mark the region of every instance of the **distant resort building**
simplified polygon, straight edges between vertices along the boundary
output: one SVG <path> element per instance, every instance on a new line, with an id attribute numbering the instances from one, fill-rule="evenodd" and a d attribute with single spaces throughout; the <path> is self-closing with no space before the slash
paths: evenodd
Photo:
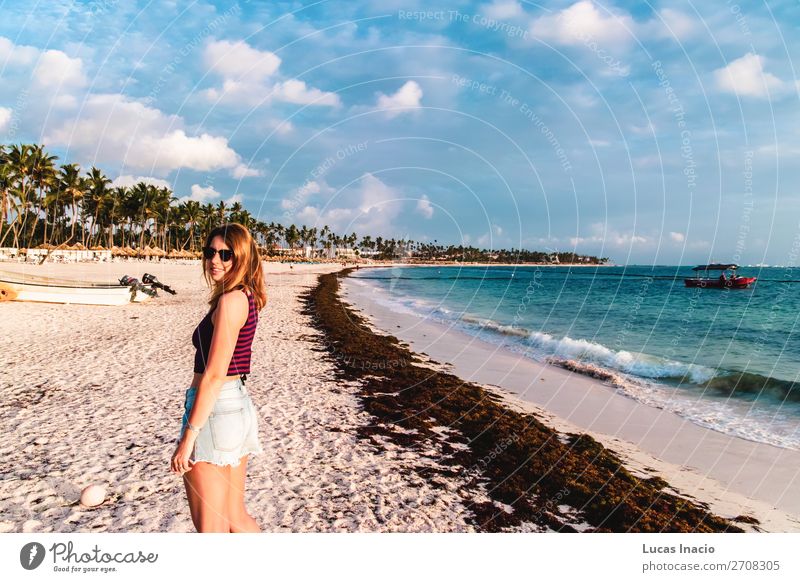
<path id="1" fill-rule="evenodd" d="M 350 248 L 316 248 L 309 245 L 299 248 L 281 247 L 276 245 L 269 249 L 270 254 L 286 257 L 294 257 L 299 259 L 308 258 L 340 259 L 354 260 L 366 253 L 359 253 L 355 250 Z"/>
<path id="2" fill-rule="evenodd" d="M 27 260 L 37 260 L 43 258 L 49 254 L 48 260 L 59 260 L 67 262 L 96 261 L 111 261 L 113 252 L 109 249 L 97 250 L 89 250 L 55 249 L 51 250 L 47 249 L 35 248 L 26 250 Z"/>
<path id="3" fill-rule="evenodd" d="M 112 261 L 112 251 L 108 249 L 70 249 L 66 248 L 60 249 L 35 248 L 23 249 L 19 249 L 11 247 L 2 247 L 0 250 L 0 260 L 15 260 L 38 261 L 47 256 L 49 260 L 56 262 Z"/>
<path id="4" fill-rule="evenodd" d="M 354 249 L 350 248 L 333 248 L 325 249 L 326 252 L 325 257 L 331 259 L 355 259 L 359 257 L 359 254 Z"/>

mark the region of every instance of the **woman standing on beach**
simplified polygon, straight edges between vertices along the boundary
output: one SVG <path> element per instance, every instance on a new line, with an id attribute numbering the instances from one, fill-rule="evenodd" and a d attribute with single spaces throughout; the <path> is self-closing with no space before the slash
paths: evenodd
<path id="1" fill-rule="evenodd" d="M 171 471 L 183 476 L 192 519 L 198 532 L 260 532 L 259 524 L 247 513 L 244 503 L 245 478 L 248 455 L 263 452 L 258 439 L 257 415 L 244 383 L 250 370 L 251 346 L 258 319 L 258 313 L 266 301 L 263 272 L 255 243 L 247 228 L 239 224 L 231 223 L 211 231 L 203 249 L 203 274 L 212 291 L 209 311 L 194 331 L 192 340 L 196 349 L 193 382 L 186 392 L 180 440 L 171 460 Z"/>

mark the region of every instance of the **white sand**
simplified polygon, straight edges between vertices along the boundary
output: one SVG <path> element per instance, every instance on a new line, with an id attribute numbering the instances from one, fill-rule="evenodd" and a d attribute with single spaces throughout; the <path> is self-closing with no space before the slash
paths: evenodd
<path id="1" fill-rule="evenodd" d="M 181 423 L 184 392 L 192 378 L 193 352 L 190 334 L 205 312 L 207 291 L 198 264 L 132 263 L 46 265 L 42 267 L 0 262 L 0 270 L 105 281 L 127 274 L 140 278 L 147 271 L 178 291 L 176 296 L 164 294 L 148 303 L 109 307 L 10 302 L 0 303 L 0 419 L 2 468 L 0 472 L 0 532 L 193 532 L 182 480 L 168 469 Z M 319 336 L 302 313 L 298 293 L 316 284 L 317 273 L 339 270 L 340 265 L 286 265 L 266 264 L 269 299 L 261 317 L 253 348 L 252 371 L 246 383 L 259 413 L 260 435 L 266 453 L 250 459 L 245 503 L 264 531 L 318 532 L 323 531 L 473 531 L 465 521 L 470 512 L 459 493 L 459 481 L 443 479 L 444 488 L 433 488 L 409 468 L 435 466 L 435 451 L 429 458 L 387 446 L 387 453 L 354 438 L 354 428 L 368 422 L 354 396 L 358 386 L 335 382 L 332 364 L 306 340 Z M 77 504 L 82 489 L 95 482 L 108 488 L 109 499 L 99 508 L 86 509 Z"/>
<path id="2" fill-rule="evenodd" d="M 728 519 L 742 514 L 756 517 L 765 531 L 800 532 L 800 452 L 749 441 L 700 427 L 672 413 L 641 404 L 597 380 L 544 364 L 460 332 L 441 323 L 391 311 L 376 302 L 371 288 L 343 279 L 341 297 L 360 311 L 374 327 L 407 342 L 413 351 L 425 354 L 441 364 L 440 368 L 502 395 L 509 406 L 536 413 L 548 424 L 559 431 L 588 433 L 618 454 L 635 473 L 644 476 L 661 476 L 682 494 L 709 504 L 712 511 Z"/>
<path id="3" fill-rule="evenodd" d="M 0 532 L 193 532 L 181 479 L 169 472 L 168 465 L 180 424 L 184 392 L 191 378 L 193 355 L 191 332 L 204 313 L 206 292 L 197 264 L 129 263 L 27 266 L 0 262 L 0 269 L 103 281 L 150 272 L 179 291 L 175 297 L 165 294 L 147 303 L 116 307 L 0 303 L 0 429 L 5 438 L 0 450 L 4 460 L 0 475 Z M 355 428 L 368 422 L 354 396 L 358 387 L 334 381 L 333 366 L 308 340 L 320 337 L 301 310 L 298 294 L 316 284 L 317 273 L 339 270 L 340 265 L 289 265 L 266 264 L 269 300 L 260 317 L 248 387 L 258 410 L 264 454 L 251 459 L 248 470 L 246 505 L 265 531 L 473 531 L 465 521 L 470 513 L 457 479 L 440 479 L 445 488 L 433 488 L 410 469 L 437 465 L 435 450 L 425 457 L 387 445 L 388 454 L 354 438 Z M 617 452 L 641 475 L 661 475 L 681 492 L 706 502 L 721 516 L 754 515 L 768 531 L 798 531 L 798 453 L 729 437 L 685 423 L 678 417 L 637 404 L 594 380 L 533 362 L 438 326 L 382 310 L 363 297 L 358 301 L 377 324 L 438 361 L 454 363 L 453 372 L 504 394 L 509 406 L 537 412 L 558 430 L 587 432 Z M 76 504 L 82 488 L 95 482 L 108 488 L 109 498 L 100 508 L 86 509 Z"/>

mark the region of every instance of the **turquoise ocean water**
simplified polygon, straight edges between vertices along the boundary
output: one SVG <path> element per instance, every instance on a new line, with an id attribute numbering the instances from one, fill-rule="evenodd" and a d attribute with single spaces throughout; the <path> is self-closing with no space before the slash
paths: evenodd
<path id="1" fill-rule="evenodd" d="M 739 273 L 760 278 L 753 288 L 745 290 L 687 289 L 682 278 L 692 276 L 691 267 L 660 266 L 594 267 L 492 267 L 408 267 L 365 269 L 352 274 L 355 283 L 375 288 L 374 298 L 385 307 L 443 324 L 541 361 L 557 358 L 612 374 L 612 386 L 632 398 L 674 412 L 707 428 L 786 448 L 800 449 L 800 269 L 774 267 L 744 268 Z"/>

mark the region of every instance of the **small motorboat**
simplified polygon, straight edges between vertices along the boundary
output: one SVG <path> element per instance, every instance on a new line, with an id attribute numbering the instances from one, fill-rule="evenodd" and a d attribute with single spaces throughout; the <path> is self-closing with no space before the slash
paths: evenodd
<path id="1" fill-rule="evenodd" d="M 31 275 L 27 273 L 0 272 L 0 301 L 26 301 L 71 304 L 102 305 L 122 305 L 133 302 L 143 302 L 155 295 L 155 291 L 138 282 L 126 284 L 122 282 L 106 283 L 64 279 Z"/>
<path id="2" fill-rule="evenodd" d="M 692 287 L 724 289 L 744 289 L 750 287 L 758 279 L 755 277 L 746 277 L 737 275 L 735 270 L 740 267 L 735 264 L 716 264 L 702 265 L 693 268 L 698 274 L 693 277 L 684 279 L 685 287 Z M 721 271 L 721 275 L 712 277 L 709 272 L 714 272 Z M 699 276 L 702 272 L 707 276 Z"/>

